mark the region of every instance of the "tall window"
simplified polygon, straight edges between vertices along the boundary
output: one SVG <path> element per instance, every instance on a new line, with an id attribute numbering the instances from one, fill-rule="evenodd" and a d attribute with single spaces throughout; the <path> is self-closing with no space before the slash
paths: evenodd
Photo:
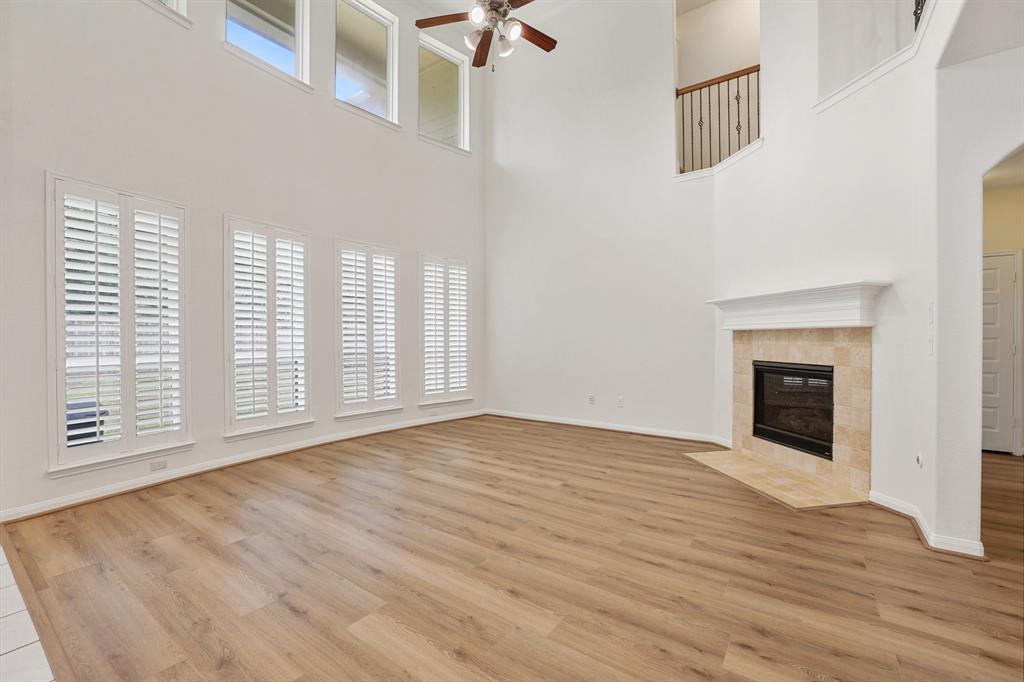
<path id="1" fill-rule="evenodd" d="M 398 18 L 371 0 L 336 0 L 336 23 L 335 40 L 336 60 L 335 95 L 337 99 L 393 122 L 397 122 L 397 67 L 396 38 L 398 30 Z"/>
<path id="2" fill-rule="evenodd" d="M 338 316 L 339 408 L 341 415 L 390 408 L 399 405 L 397 337 L 397 253 L 390 249 L 358 243 L 338 242 L 336 250 L 336 301 Z"/>
<path id="3" fill-rule="evenodd" d="M 308 237 L 281 228 L 229 217 L 227 223 L 228 354 L 229 358 L 229 433 L 279 426 L 308 420 L 309 415 L 307 388 L 307 283 L 306 255 L 308 250 Z"/>
<path id="4" fill-rule="evenodd" d="M 281 71 L 304 82 L 308 82 L 309 0 L 226 0 L 227 11 L 225 34 L 226 41 Z"/>
<path id="5" fill-rule="evenodd" d="M 178 447 L 186 441 L 183 279 L 182 267 L 185 209 L 179 206 L 69 180 L 53 178 L 53 268 L 57 279 L 54 294 L 55 335 L 59 357 L 56 369 L 57 380 L 58 446 L 51 461 L 52 468 L 117 458 L 164 446 Z"/>
<path id="6" fill-rule="evenodd" d="M 469 396 L 469 282 L 468 265 L 463 262 L 446 259 L 424 258 L 422 264 L 423 342 L 423 395 L 428 400 L 458 399 Z"/>
<path id="7" fill-rule="evenodd" d="M 419 133 L 423 136 L 441 143 L 469 150 L 468 106 L 468 58 L 463 54 L 426 35 L 421 33 L 419 52 Z"/>

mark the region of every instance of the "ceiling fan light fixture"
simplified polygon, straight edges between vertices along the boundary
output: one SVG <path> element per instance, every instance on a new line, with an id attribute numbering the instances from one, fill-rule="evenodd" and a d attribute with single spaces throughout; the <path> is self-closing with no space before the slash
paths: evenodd
<path id="1" fill-rule="evenodd" d="M 482 30 L 478 29 L 464 36 L 465 43 L 470 50 L 476 50 L 482 37 Z"/>
<path id="2" fill-rule="evenodd" d="M 470 10 L 469 17 L 470 22 L 475 26 L 480 26 L 486 21 L 486 12 L 482 6 L 477 4 Z"/>
<path id="3" fill-rule="evenodd" d="M 505 35 L 499 35 L 497 52 L 499 57 L 507 57 L 513 53 L 515 49 L 515 47 Z"/>
<path id="4" fill-rule="evenodd" d="M 509 40 L 514 41 L 518 40 L 522 36 L 523 30 L 522 24 L 517 19 L 510 19 L 505 22 L 504 25 L 505 32 Z"/>

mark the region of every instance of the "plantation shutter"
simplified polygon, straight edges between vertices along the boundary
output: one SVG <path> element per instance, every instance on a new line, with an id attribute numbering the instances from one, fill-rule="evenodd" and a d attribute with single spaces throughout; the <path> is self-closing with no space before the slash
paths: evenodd
<path id="1" fill-rule="evenodd" d="M 423 259 L 423 333 L 424 395 L 439 400 L 464 396 L 469 392 L 469 270 L 465 263 L 443 259 Z"/>
<path id="2" fill-rule="evenodd" d="M 424 395 L 430 395 L 445 393 L 445 281 L 444 264 L 426 260 L 423 265 L 423 352 L 424 374 Z"/>
<path id="3" fill-rule="evenodd" d="M 339 242 L 337 246 L 338 274 L 339 358 L 340 363 L 339 406 L 342 413 L 385 408 L 398 403 L 397 308 L 396 283 L 397 255 L 388 249 L 364 244 Z"/>
<path id="4" fill-rule="evenodd" d="M 341 373 L 341 406 L 364 403 L 369 399 L 368 377 L 369 369 L 368 357 L 367 278 L 366 251 L 343 247 L 340 252 L 340 259 Z"/>
<path id="5" fill-rule="evenodd" d="M 63 228 L 63 289 L 64 397 L 62 409 L 66 425 L 65 443 L 69 447 L 116 440 L 122 438 L 122 354 L 121 350 L 120 209 L 117 196 L 105 192 L 65 191 L 63 183 L 57 182 L 57 198 L 62 206 Z"/>
<path id="6" fill-rule="evenodd" d="M 448 325 L 447 342 L 448 362 L 447 375 L 449 392 L 467 390 L 469 385 L 468 360 L 468 269 L 463 265 L 447 265 L 448 285 Z"/>
<path id="7" fill-rule="evenodd" d="M 305 251 L 302 242 L 285 239 L 275 239 L 275 321 L 276 343 L 276 396 L 278 412 L 304 411 L 306 404 L 305 327 Z"/>
<path id="8" fill-rule="evenodd" d="M 396 297 L 395 268 L 396 260 L 394 256 L 374 253 L 372 272 L 373 330 L 374 401 L 396 399 L 398 394 L 397 377 Z"/>
<path id="9" fill-rule="evenodd" d="M 240 420 L 264 417 L 269 414 L 268 355 L 268 269 L 267 236 L 250 231 L 232 230 L 232 271 L 234 411 L 235 419 Z"/>
<path id="10" fill-rule="evenodd" d="M 180 430 L 182 424 L 181 285 L 180 260 L 180 220 L 177 209 L 169 206 L 150 205 L 146 202 L 146 210 L 134 210 L 135 377 L 136 431 L 139 436 Z"/>

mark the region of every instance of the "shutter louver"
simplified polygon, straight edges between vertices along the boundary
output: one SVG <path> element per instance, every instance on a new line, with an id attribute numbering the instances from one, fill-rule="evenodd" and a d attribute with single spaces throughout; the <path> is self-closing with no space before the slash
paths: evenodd
<path id="1" fill-rule="evenodd" d="M 136 431 L 140 436 L 178 430 L 182 423 L 182 380 L 180 288 L 179 221 L 176 216 L 152 211 L 136 210 L 134 216 L 134 252 Z"/>
<path id="2" fill-rule="evenodd" d="M 448 368 L 447 376 L 449 392 L 468 390 L 469 383 L 468 362 L 468 272 L 466 267 L 461 265 L 449 265 L 447 269 L 448 283 L 448 327 L 447 334 Z"/>
<path id="3" fill-rule="evenodd" d="M 66 424 L 66 442 L 69 447 L 119 439 L 122 434 L 121 377 L 120 257 L 119 205 L 65 192 L 63 199 L 64 354 L 64 412 Z"/>
<path id="4" fill-rule="evenodd" d="M 304 411 L 306 404 L 305 331 L 305 281 L 304 244 L 293 240 L 277 239 L 275 243 L 275 296 L 276 369 L 277 377 L 276 396 L 278 412 Z"/>
<path id="5" fill-rule="evenodd" d="M 268 356 L 268 286 L 267 239 L 265 235 L 243 231 L 233 231 L 232 238 L 233 289 L 234 403 L 235 418 L 239 420 L 266 416 L 269 412 Z"/>
<path id="6" fill-rule="evenodd" d="M 444 265 L 428 261 L 423 264 L 423 333 L 424 393 L 428 395 L 445 392 L 445 298 Z"/>
<path id="7" fill-rule="evenodd" d="M 397 375 L 396 300 L 395 267 L 395 257 L 386 255 L 374 254 L 372 268 L 373 332 L 374 400 L 388 400 L 398 398 Z"/>
<path id="8" fill-rule="evenodd" d="M 342 249 L 340 258 L 341 332 L 341 399 L 343 405 L 363 403 L 369 399 L 368 368 L 367 271 L 366 252 L 352 249 Z"/>

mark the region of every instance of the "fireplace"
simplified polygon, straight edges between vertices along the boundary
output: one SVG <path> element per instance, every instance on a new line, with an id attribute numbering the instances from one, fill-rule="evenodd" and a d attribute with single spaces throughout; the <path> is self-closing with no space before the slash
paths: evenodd
<path id="1" fill-rule="evenodd" d="M 834 404 L 832 366 L 759 361 L 754 361 L 753 414 L 753 436 L 784 445 L 832 461 Z"/>

